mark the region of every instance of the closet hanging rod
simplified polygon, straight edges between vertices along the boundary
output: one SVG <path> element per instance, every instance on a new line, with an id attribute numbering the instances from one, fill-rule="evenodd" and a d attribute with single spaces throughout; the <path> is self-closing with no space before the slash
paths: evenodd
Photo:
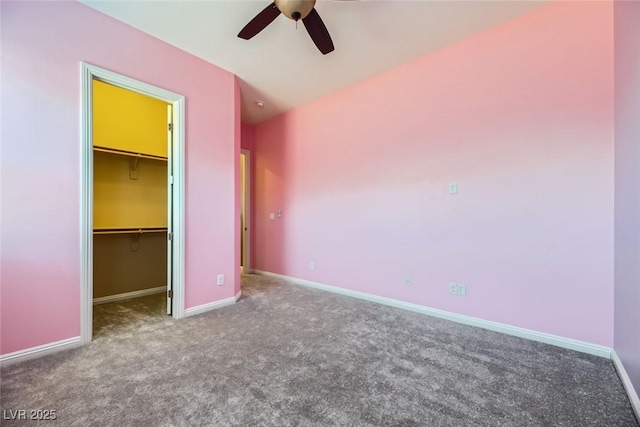
<path id="1" fill-rule="evenodd" d="M 116 154 L 134 157 L 138 158 L 142 158 L 161 161 L 168 161 L 168 157 L 157 156 L 145 154 L 126 151 L 97 146 L 94 146 L 92 150 L 112 154 Z"/>
<path id="2" fill-rule="evenodd" d="M 154 233 L 158 233 L 167 232 L 168 230 L 167 228 L 159 227 L 154 227 L 152 228 L 97 228 L 93 230 L 93 234 L 137 234 Z"/>

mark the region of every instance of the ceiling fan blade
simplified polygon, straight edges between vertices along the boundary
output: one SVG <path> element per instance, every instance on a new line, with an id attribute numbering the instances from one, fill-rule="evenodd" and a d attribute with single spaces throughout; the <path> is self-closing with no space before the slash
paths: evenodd
<path id="1" fill-rule="evenodd" d="M 279 16 L 281 12 L 276 6 L 274 2 L 268 6 L 259 13 L 242 29 L 237 37 L 247 40 L 251 39 L 265 28 Z"/>
<path id="2" fill-rule="evenodd" d="M 334 45 L 326 27 L 315 8 L 302 20 L 311 38 L 319 50 L 324 54 L 331 53 L 334 49 Z"/>

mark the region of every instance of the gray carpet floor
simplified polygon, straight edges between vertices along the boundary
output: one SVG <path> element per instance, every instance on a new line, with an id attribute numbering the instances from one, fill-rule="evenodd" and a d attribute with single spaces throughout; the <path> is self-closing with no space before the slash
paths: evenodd
<path id="1" fill-rule="evenodd" d="M 609 360 L 325 292 L 285 284 L 266 277 L 244 275 L 243 297 L 236 305 L 178 321 L 164 315 L 163 295 L 95 307 L 95 339 L 91 345 L 2 368 L 1 408 L 5 410 L 32 409 L 57 410 L 56 426 L 531 426 L 637 426 L 628 398 Z M 3 426 L 49 423 L 2 420 Z"/>

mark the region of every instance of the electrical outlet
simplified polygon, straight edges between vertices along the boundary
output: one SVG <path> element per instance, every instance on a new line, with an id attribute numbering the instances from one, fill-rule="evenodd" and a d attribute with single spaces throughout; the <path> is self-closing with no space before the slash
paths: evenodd
<path id="1" fill-rule="evenodd" d="M 314 261 L 309 261 L 308 265 L 309 269 L 309 270 L 313 271 L 315 269 L 315 265 Z"/>
<path id="2" fill-rule="evenodd" d="M 410 276 L 406 276 L 405 275 L 404 280 L 405 285 L 409 287 L 412 286 L 412 277 Z"/>
<path id="3" fill-rule="evenodd" d="M 462 284 L 458 284 L 457 287 L 457 295 L 462 296 L 466 296 L 466 285 Z"/>
<path id="4" fill-rule="evenodd" d="M 452 295 L 457 295 L 458 293 L 458 284 L 454 282 L 451 282 L 449 285 L 449 293 Z"/>
<path id="5" fill-rule="evenodd" d="M 269 215 L 269 219 L 272 221 L 276 220 L 275 219 L 275 213 L 270 213 Z"/>
<path id="6" fill-rule="evenodd" d="M 453 195 L 457 194 L 458 190 L 458 188 L 457 183 L 453 182 L 449 184 L 449 194 Z"/>
<path id="7" fill-rule="evenodd" d="M 217 275 L 217 285 L 220 286 L 224 285 L 224 274 L 221 274 Z"/>

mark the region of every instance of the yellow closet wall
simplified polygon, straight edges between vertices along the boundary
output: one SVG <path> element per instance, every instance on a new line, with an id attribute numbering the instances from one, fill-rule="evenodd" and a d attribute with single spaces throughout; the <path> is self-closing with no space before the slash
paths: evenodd
<path id="1" fill-rule="evenodd" d="M 148 233 L 140 236 L 137 242 L 132 242 L 131 235 L 123 234 L 97 235 L 94 240 L 94 270 L 94 279 L 93 296 L 96 298 L 167 286 L 167 241 L 165 233 Z M 138 249 L 132 251 L 132 246 Z"/>
<path id="2" fill-rule="evenodd" d="M 105 229 L 167 228 L 168 208 L 167 113 L 168 105 L 164 102 L 97 81 L 93 82 L 93 140 L 95 149 L 99 147 L 125 152 L 145 154 L 165 158 L 151 159 L 116 153 L 94 150 L 94 197 L 93 201 L 94 221 L 94 231 Z M 93 259 L 93 284 L 94 298 L 98 298 L 165 286 L 167 285 L 167 232 L 154 233 L 94 234 Z"/>
<path id="3" fill-rule="evenodd" d="M 163 157 L 167 157 L 167 103 L 159 100 L 95 80 L 93 80 L 93 142 L 95 147 L 103 147 Z"/>
<path id="4" fill-rule="evenodd" d="M 147 159 L 139 159 L 136 170 L 137 174 L 137 180 L 130 179 L 130 172 L 132 157 L 95 151 L 94 156 L 94 229 L 107 228 L 128 228 L 167 227 L 167 162 Z"/>

